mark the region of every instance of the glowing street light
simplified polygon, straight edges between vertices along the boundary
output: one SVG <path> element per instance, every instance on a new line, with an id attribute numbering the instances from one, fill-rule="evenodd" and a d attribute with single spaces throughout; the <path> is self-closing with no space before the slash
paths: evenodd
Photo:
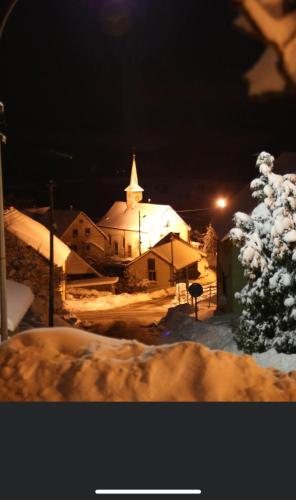
<path id="1" fill-rule="evenodd" d="M 227 200 L 224 198 L 221 197 L 216 200 L 216 205 L 217 207 L 222 209 L 226 207 L 227 205 Z"/>

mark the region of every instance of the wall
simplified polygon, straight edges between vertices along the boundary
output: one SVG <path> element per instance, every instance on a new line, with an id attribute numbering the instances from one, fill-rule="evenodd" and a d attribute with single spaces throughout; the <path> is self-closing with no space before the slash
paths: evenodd
<path id="1" fill-rule="evenodd" d="M 25 244 L 6 230 L 6 236 L 7 278 L 26 285 L 31 288 L 35 296 L 35 300 L 33 306 L 43 321 L 47 322 L 48 303 L 49 295 L 49 262 L 31 247 Z M 62 307 L 61 290 L 61 285 L 63 277 L 61 268 L 55 267 L 55 312 L 61 312 Z"/>
<path id="2" fill-rule="evenodd" d="M 220 310 L 227 312 L 234 312 L 238 313 L 241 312 L 241 307 L 238 301 L 234 297 L 235 293 L 241 290 L 245 283 L 245 279 L 243 273 L 243 269 L 238 259 L 239 251 L 230 239 L 227 239 L 219 243 L 218 262 L 218 299 L 217 303 Z"/>
<path id="3" fill-rule="evenodd" d="M 81 257 L 85 258 L 90 257 L 98 261 L 103 259 L 105 255 L 105 247 L 106 241 L 103 235 L 96 227 L 88 218 L 85 214 L 81 213 L 73 222 L 61 237 L 62 241 L 78 253 Z M 91 241 L 98 246 L 102 247 L 103 251 L 101 251 L 93 245 L 89 245 L 90 240 Z M 73 230 L 77 230 L 78 234 L 77 237 L 73 236 Z M 86 228 L 90 230 L 90 234 L 88 236 L 85 232 Z"/>
<path id="4" fill-rule="evenodd" d="M 137 282 L 142 281 L 144 279 L 148 279 L 148 259 L 151 258 L 155 259 L 156 275 L 156 279 L 155 286 L 162 288 L 166 288 L 171 286 L 170 277 L 171 279 L 171 272 L 170 265 L 162 259 L 157 256 L 152 252 L 149 252 L 128 266 L 128 272 L 130 277 L 134 277 Z"/>
<path id="5" fill-rule="evenodd" d="M 168 209 L 149 233 L 141 231 L 141 253 L 143 254 L 170 232 L 179 233 L 181 238 L 189 242 L 189 231 L 186 225 L 176 214 L 173 209 Z M 131 231 L 109 228 L 105 228 L 104 230 L 108 238 L 106 249 L 106 254 L 109 256 L 114 256 L 115 242 L 118 242 L 118 257 L 123 259 L 128 258 L 128 245 L 131 245 L 132 249 L 132 259 L 133 259 L 139 256 L 139 231 Z"/>

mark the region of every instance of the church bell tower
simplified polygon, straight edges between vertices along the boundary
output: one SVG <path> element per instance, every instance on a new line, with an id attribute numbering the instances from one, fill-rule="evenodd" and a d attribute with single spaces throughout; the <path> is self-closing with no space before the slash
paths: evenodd
<path id="1" fill-rule="evenodd" d="M 136 162 L 136 156 L 137 155 L 133 154 L 133 160 L 131 172 L 130 183 L 129 185 L 126 189 L 125 187 L 127 208 L 130 209 L 135 208 L 136 205 L 142 200 L 143 196 L 143 194 L 142 194 L 144 190 L 139 186 L 138 181 Z"/>

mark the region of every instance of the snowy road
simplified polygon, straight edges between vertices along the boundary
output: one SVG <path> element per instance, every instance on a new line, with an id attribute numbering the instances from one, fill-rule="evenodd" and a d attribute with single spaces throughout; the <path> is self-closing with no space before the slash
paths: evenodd
<path id="1" fill-rule="evenodd" d="M 98 322 L 108 322 L 121 321 L 139 323 L 142 325 L 148 325 L 154 323 L 158 323 L 162 317 L 166 315 L 168 309 L 171 305 L 172 297 L 165 297 L 163 298 L 159 298 L 145 302 L 134 303 L 123 307 L 100 311 L 89 311 L 77 312 L 76 314 L 79 319 L 83 321 Z M 213 312 L 213 304 L 211 308 L 208 307 L 208 299 L 199 303 L 199 319 L 204 320 L 211 316 Z"/>
<path id="2" fill-rule="evenodd" d="M 77 312 L 76 314 L 79 319 L 83 321 L 97 322 L 108 321 L 116 321 L 137 322 L 145 325 L 158 322 L 166 313 L 171 304 L 172 297 L 163 297 L 165 298 L 160 298 L 143 302 L 136 303 L 121 307 L 108 310 L 96 311 L 89 311 Z"/>

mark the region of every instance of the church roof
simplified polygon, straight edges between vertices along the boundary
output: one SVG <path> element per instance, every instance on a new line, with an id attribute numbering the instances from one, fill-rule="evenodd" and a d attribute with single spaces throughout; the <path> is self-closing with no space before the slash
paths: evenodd
<path id="1" fill-rule="evenodd" d="M 136 164 L 135 153 L 133 156 L 133 161 L 132 165 L 130 183 L 129 185 L 126 189 L 125 187 L 125 191 L 134 192 L 144 191 L 144 189 L 139 186 L 138 181 L 137 171 Z"/>
<path id="2" fill-rule="evenodd" d="M 174 211 L 170 205 L 161 205 L 149 203 L 139 203 L 133 208 L 127 208 L 126 202 L 116 201 L 106 214 L 97 224 L 99 227 L 106 228 L 110 227 L 111 228 L 134 231 L 139 231 L 139 213 L 140 211 L 141 223 L 141 231 L 148 233 L 159 221 L 162 216 L 168 211 Z M 189 229 L 189 227 L 176 212 L 175 213 Z"/>

